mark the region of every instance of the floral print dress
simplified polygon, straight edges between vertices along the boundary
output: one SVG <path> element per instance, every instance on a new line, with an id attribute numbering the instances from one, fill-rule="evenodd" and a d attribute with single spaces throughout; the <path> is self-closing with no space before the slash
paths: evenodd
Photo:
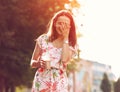
<path id="1" fill-rule="evenodd" d="M 32 92 L 68 92 L 68 81 L 65 70 L 64 66 L 59 62 L 61 57 L 62 49 L 63 48 L 57 48 L 53 46 L 51 42 L 48 42 L 47 37 L 47 35 L 41 35 L 37 40 L 37 42 L 39 45 L 42 51 L 41 60 L 43 56 L 47 53 L 49 53 L 50 59 L 50 63 L 52 67 L 56 67 L 51 69 L 46 69 L 38 68 L 38 70 L 37 70 L 33 81 Z"/>

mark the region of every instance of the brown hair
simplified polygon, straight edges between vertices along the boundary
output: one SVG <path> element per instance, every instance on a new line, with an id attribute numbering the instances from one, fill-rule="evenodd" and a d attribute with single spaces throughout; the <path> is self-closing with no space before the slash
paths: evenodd
<path id="1" fill-rule="evenodd" d="M 56 38 L 57 40 L 58 34 L 56 30 L 55 24 L 58 18 L 58 17 L 63 16 L 65 16 L 69 18 L 70 20 L 70 27 L 71 25 L 69 36 L 69 46 L 70 44 L 73 48 L 74 47 L 77 41 L 76 36 L 76 30 L 74 20 L 72 15 L 69 11 L 65 10 L 60 10 L 62 11 L 57 12 L 53 17 L 50 22 L 48 26 L 49 42 L 50 40 L 51 42 L 55 40 Z"/>

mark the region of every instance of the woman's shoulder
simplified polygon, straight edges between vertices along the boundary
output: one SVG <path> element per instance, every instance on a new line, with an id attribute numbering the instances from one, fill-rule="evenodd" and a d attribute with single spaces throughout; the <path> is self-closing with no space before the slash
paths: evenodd
<path id="1" fill-rule="evenodd" d="M 37 38 L 37 42 L 41 44 L 48 43 L 48 35 L 47 34 L 43 34 L 41 35 Z"/>
<path id="2" fill-rule="evenodd" d="M 47 34 L 43 34 L 39 36 L 38 39 L 44 39 L 48 38 Z"/>
<path id="3" fill-rule="evenodd" d="M 37 39 L 38 41 L 47 40 L 48 38 L 47 34 L 44 34 L 40 35 Z"/>
<path id="4" fill-rule="evenodd" d="M 47 41 L 48 37 L 47 34 L 43 34 L 39 36 L 36 40 L 36 41 L 39 45 L 40 46 L 48 41 L 48 39 Z"/>

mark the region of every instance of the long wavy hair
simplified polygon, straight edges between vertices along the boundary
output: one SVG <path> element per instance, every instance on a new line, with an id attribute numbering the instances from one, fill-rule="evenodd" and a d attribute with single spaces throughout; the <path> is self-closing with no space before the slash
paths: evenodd
<path id="1" fill-rule="evenodd" d="M 73 47 L 74 47 L 77 41 L 76 34 L 76 30 L 74 20 L 71 12 L 66 10 L 62 10 L 58 12 L 53 16 L 53 17 L 49 23 L 48 25 L 48 29 L 49 41 L 51 41 L 51 42 L 58 38 L 58 34 L 59 35 L 57 31 L 56 30 L 56 26 L 55 26 L 57 19 L 61 16 L 65 16 L 69 18 L 70 20 L 70 24 L 71 28 L 70 26 L 69 39 L 69 45 Z"/>

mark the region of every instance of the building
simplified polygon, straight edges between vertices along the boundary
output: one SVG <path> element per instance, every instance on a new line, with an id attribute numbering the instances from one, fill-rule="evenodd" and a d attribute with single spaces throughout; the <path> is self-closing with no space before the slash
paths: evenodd
<path id="1" fill-rule="evenodd" d="M 94 74 L 93 79 L 92 92 L 102 92 L 100 88 L 101 82 L 101 80 L 103 79 L 103 75 L 105 72 L 108 76 L 108 78 L 111 82 L 111 86 L 112 84 L 112 82 L 115 81 L 115 77 L 113 73 L 111 71 L 111 67 L 112 66 L 103 64 L 96 62 L 92 62 L 93 66 L 92 68 L 93 72 L 93 76 Z"/>
<path id="2" fill-rule="evenodd" d="M 108 77 L 111 82 L 111 85 L 114 80 L 115 82 L 115 77 L 113 73 L 111 71 L 111 66 L 109 65 L 107 65 L 96 62 L 88 60 L 81 59 L 79 63 L 80 70 L 77 72 L 71 73 L 70 77 L 69 75 L 69 80 L 71 81 L 70 83 L 71 87 L 70 85 L 71 90 L 70 88 L 69 92 L 102 92 L 100 88 L 101 82 L 103 78 L 103 74 L 106 73 L 107 73 Z"/>

